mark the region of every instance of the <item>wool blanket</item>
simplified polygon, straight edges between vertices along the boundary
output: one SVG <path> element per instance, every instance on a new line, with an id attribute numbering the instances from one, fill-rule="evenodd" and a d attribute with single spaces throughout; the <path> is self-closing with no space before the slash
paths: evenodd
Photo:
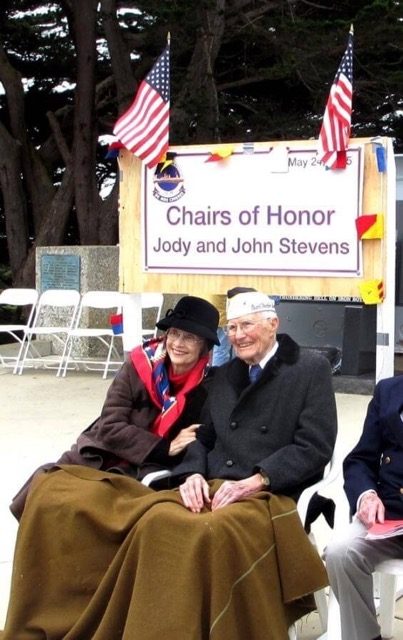
<path id="1" fill-rule="evenodd" d="M 65 465 L 40 475 L 33 481 L 17 537 L 9 608 L 2 640 L 202 640 L 286 640 L 290 623 L 307 612 L 302 597 L 327 585 L 327 576 L 322 562 L 303 530 L 292 499 L 263 492 L 213 512 L 206 507 L 200 514 L 191 513 L 182 504 L 178 490 L 154 491 L 131 478 L 80 466 Z M 211 487 L 212 494 L 223 481 L 213 481 Z"/>

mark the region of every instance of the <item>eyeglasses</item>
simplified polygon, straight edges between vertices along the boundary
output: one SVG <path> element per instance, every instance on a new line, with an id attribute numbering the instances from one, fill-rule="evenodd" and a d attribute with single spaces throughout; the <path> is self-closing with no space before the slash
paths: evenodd
<path id="1" fill-rule="evenodd" d="M 238 329 L 245 334 L 249 334 L 253 332 L 256 327 L 261 324 L 261 321 L 257 322 L 245 321 L 237 324 L 228 324 L 224 329 L 225 333 L 229 336 L 233 336 L 237 334 Z"/>
<path id="2" fill-rule="evenodd" d="M 203 339 L 195 334 L 189 333 L 179 330 L 175 328 L 171 328 L 166 332 L 167 337 L 170 341 L 174 341 L 181 340 L 186 344 L 190 346 L 194 345 L 203 341 Z"/>

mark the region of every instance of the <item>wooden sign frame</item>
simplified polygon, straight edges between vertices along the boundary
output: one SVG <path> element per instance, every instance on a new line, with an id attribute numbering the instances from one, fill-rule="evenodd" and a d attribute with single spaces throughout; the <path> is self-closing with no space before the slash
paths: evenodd
<path id="1" fill-rule="evenodd" d="M 163 273 L 147 273 L 142 270 L 141 205 L 141 187 L 142 165 L 140 161 L 125 149 L 120 155 L 119 164 L 121 173 L 120 206 L 120 289 L 125 292 L 146 291 L 162 291 L 166 293 L 188 292 L 197 290 L 201 296 L 209 294 L 225 293 L 228 289 L 239 284 L 240 277 L 244 286 L 251 286 L 275 294 L 286 296 L 324 296 L 353 298 L 360 298 L 360 282 L 373 279 L 384 279 L 385 273 L 384 240 L 363 241 L 363 272 L 361 277 L 338 277 L 246 275 Z M 353 142 L 364 146 L 364 174 L 362 204 L 362 214 L 377 213 L 385 213 L 385 237 L 388 232 L 387 200 L 388 192 L 388 172 L 378 172 L 374 145 L 369 138 L 357 138 Z M 282 146 L 291 149 L 316 149 L 317 141 L 303 141 L 255 143 L 255 150 Z M 213 149 L 215 145 L 202 145 L 191 148 L 207 152 Z M 179 154 L 190 147 L 173 147 L 172 150 Z M 381 144 L 387 147 L 387 139 L 376 139 Z M 242 148 L 241 144 L 233 146 Z"/>
<path id="2" fill-rule="evenodd" d="M 141 196 L 142 162 L 128 151 L 122 150 L 119 157 L 120 181 L 120 252 L 119 273 L 120 291 L 132 294 L 132 300 L 136 300 L 140 292 L 153 291 L 167 293 L 197 293 L 200 297 L 226 293 L 233 286 L 252 286 L 273 295 L 288 297 L 310 297 L 339 300 L 361 301 L 360 284 L 370 280 L 381 280 L 384 286 L 385 297 L 382 303 L 377 305 L 377 379 L 393 374 L 394 340 L 395 268 L 395 234 L 396 174 L 392 140 L 386 137 L 351 139 L 351 145 L 362 145 L 364 152 L 364 167 L 361 215 L 380 213 L 384 215 L 384 239 L 362 240 L 362 275 L 358 277 L 321 277 L 254 275 L 231 275 L 196 273 L 147 273 L 142 268 Z M 254 143 L 255 150 L 285 147 L 292 150 L 317 148 L 317 140 L 303 141 L 283 141 Z M 379 171 L 375 150 L 380 144 L 385 152 L 386 164 L 385 171 Z M 211 152 L 218 146 L 213 144 L 191 147 L 206 153 Z M 180 155 L 190 148 L 178 146 L 170 149 Z M 233 149 L 243 149 L 243 143 L 235 143 Z M 132 305 L 133 317 L 139 321 L 134 311 L 134 301 Z"/>

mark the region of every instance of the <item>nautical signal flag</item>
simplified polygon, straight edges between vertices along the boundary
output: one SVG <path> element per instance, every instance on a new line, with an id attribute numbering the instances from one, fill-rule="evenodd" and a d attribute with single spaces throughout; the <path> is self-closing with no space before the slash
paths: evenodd
<path id="1" fill-rule="evenodd" d="M 319 144 L 318 151 L 320 160 L 330 169 L 345 169 L 347 162 L 347 151 L 349 143 L 351 124 L 353 71 L 353 27 L 351 26 L 346 49 L 330 90 L 319 136 Z"/>
<path id="2" fill-rule="evenodd" d="M 112 329 L 114 335 L 121 335 L 123 332 L 123 314 L 112 314 L 109 319 Z"/>
<path id="3" fill-rule="evenodd" d="M 170 53 L 169 42 L 160 57 L 140 85 L 133 102 L 127 111 L 116 122 L 113 132 L 128 150 L 144 161 L 147 167 L 152 168 L 156 166 L 162 156 L 166 153 L 169 143 L 170 88 Z"/>
<path id="4" fill-rule="evenodd" d="M 384 285 L 382 280 L 378 279 L 363 281 L 359 286 L 361 296 L 365 304 L 378 304 L 383 302 L 385 296 L 384 289 Z"/>
<path id="5" fill-rule="evenodd" d="M 114 139 L 111 135 L 112 140 L 109 144 L 107 153 L 105 157 L 108 159 L 116 158 L 119 156 L 119 152 L 121 148 L 124 148 L 124 146 L 120 141 L 115 138 Z"/>
<path id="6" fill-rule="evenodd" d="M 215 162 L 219 161 L 224 160 L 232 155 L 234 151 L 234 145 L 222 145 L 215 148 L 205 162 Z"/>
<path id="7" fill-rule="evenodd" d="M 384 236 L 384 216 L 381 214 L 372 214 L 370 215 L 365 215 L 361 216 L 356 219 L 356 227 L 359 240 L 360 239 L 382 239 Z"/>

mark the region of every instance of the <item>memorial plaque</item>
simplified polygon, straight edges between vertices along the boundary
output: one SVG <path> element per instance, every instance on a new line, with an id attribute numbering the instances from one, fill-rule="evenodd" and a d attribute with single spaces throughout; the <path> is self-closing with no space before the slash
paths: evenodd
<path id="1" fill-rule="evenodd" d="M 41 258 L 41 272 L 40 276 L 41 290 L 43 292 L 49 289 L 74 289 L 80 291 L 80 256 L 76 255 L 53 254 L 51 255 L 43 255 Z"/>

